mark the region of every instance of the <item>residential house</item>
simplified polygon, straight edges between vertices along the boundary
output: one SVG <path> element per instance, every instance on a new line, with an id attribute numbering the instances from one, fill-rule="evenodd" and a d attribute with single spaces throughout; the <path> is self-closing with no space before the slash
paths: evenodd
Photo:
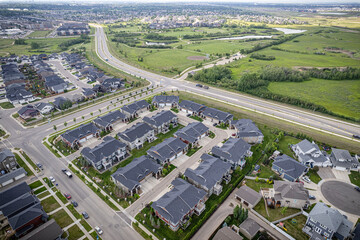
<path id="1" fill-rule="evenodd" d="M 285 154 L 278 156 L 274 158 L 274 161 L 272 165 L 272 170 L 276 171 L 280 176 L 281 177 L 289 181 L 298 181 L 300 177 L 301 177 L 307 172 L 308 168 L 302 164 L 290 157 Z"/>
<path id="2" fill-rule="evenodd" d="M 20 72 L 16 63 L 8 63 L 6 64 L 1 66 L 2 71 L 1 72 L 3 80 L 3 82 L 5 85 L 6 86 L 17 83 L 21 83 L 25 84 L 25 81 L 26 79 L 23 73 Z"/>
<path id="3" fill-rule="evenodd" d="M 148 155 L 160 164 L 163 165 L 170 162 L 186 153 L 188 146 L 178 138 L 171 137 L 166 139 L 162 142 L 157 145 L 150 148 L 147 152 Z"/>
<path id="4" fill-rule="evenodd" d="M 199 145 L 199 140 L 203 138 L 209 134 L 209 128 L 202 123 L 200 122 L 192 122 L 185 127 L 178 130 L 174 135 L 176 137 L 180 139 L 187 144 L 191 145 L 191 147 L 195 147 Z"/>
<path id="5" fill-rule="evenodd" d="M 347 150 L 332 148 L 332 152 L 330 156 L 330 159 L 332 164 L 335 169 L 345 171 L 356 171 L 360 170 L 360 164 L 358 160 L 350 154 L 348 150 Z"/>
<path id="6" fill-rule="evenodd" d="M 318 202 L 311 211 L 308 216 L 303 231 L 311 237 L 311 239 L 320 240 L 334 239 L 335 238 L 341 240 L 347 239 L 353 226 L 353 223 L 349 221 L 345 215 L 343 215 L 336 209 L 328 207 L 324 202 Z"/>
<path id="7" fill-rule="evenodd" d="M 150 109 L 151 106 L 150 105 L 147 101 L 143 100 L 139 100 L 141 101 L 137 101 L 128 105 L 123 106 L 121 109 L 122 112 L 129 118 L 135 118 L 139 116 L 139 114 L 145 111 Z"/>
<path id="8" fill-rule="evenodd" d="M 206 106 L 201 104 L 196 103 L 188 100 L 184 100 L 179 103 L 179 109 L 183 112 L 193 115 L 200 116 L 201 113 L 205 110 Z"/>
<path id="9" fill-rule="evenodd" d="M 45 77 L 45 87 L 50 91 L 57 93 L 62 93 L 67 89 L 68 85 L 62 78 L 55 74 Z"/>
<path id="10" fill-rule="evenodd" d="M 126 158 L 128 155 L 126 148 L 126 144 L 117 140 L 110 136 L 108 136 L 103 139 L 103 142 L 92 149 L 88 147 L 82 148 L 81 154 L 95 169 L 100 170 L 105 170 L 111 167 L 118 162 Z"/>
<path id="11" fill-rule="evenodd" d="M 100 135 L 100 129 L 96 127 L 93 123 L 86 123 L 88 124 L 83 124 L 76 128 L 71 130 L 68 130 L 64 133 L 60 135 L 60 139 L 67 145 L 72 148 L 75 148 L 81 146 L 81 144 L 94 137 L 99 137 Z"/>
<path id="12" fill-rule="evenodd" d="M 11 151 L 10 149 L 2 149 L 4 150 L 0 151 L 0 173 L 3 174 L 6 172 L 10 172 L 16 169 L 17 167 L 17 163 L 15 157 L 15 156 Z"/>
<path id="13" fill-rule="evenodd" d="M 267 200 L 268 206 L 273 208 L 278 207 L 285 207 L 302 209 L 308 207 L 310 203 L 309 198 L 309 194 L 308 190 L 304 187 L 302 183 L 297 182 L 279 181 L 275 180 L 274 183 L 273 188 L 264 190 L 264 196 Z"/>
<path id="14" fill-rule="evenodd" d="M 62 23 L 60 27 L 55 31 L 57 31 L 57 35 L 66 36 L 70 35 L 74 35 L 89 34 L 90 32 L 90 28 L 87 23 L 81 23 L 75 22 L 77 23 L 72 22 L 70 23 Z"/>
<path id="15" fill-rule="evenodd" d="M 230 124 L 231 120 L 233 119 L 233 115 L 229 113 L 218 110 L 219 109 L 211 108 L 207 107 L 201 114 L 201 115 L 204 119 L 208 119 L 212 122 L 215 122 L 219 124 Z"/>
<path id="16" fill-rule="evenodd" d="M 170 227 L 174 231 L 176 231 L 182 226 L 186 227 L 189 219 L 194 213 L 200 215 L 205 209 L 205 204 L 206 192 L 203 190 L 196 187 L 191 184 L 180 178 L 176 178 L 176 179 L 172 181 L 172 189 L 150 205 L 154 210 L 156 215 Z"/>
<path id="17" fill-rule="evenodd" d="M 213 240 L 243 240 L 243 239 L 238 233 L 231 229 L 233 228 L 226 226 L 218 230 L 214 237 L 213 236 Z"/>
<path id="18" fill-rule="evenodd" d="M 84 100 L 84 96 L 83 95 L 79 93 L 74 93 L 76 94 L 71 94 L 73 95 L 69 96 L 69 100 L 74 103 L 79 103 L 83 101 Z"/>
<path id="19" fill-rule="evenodd" d="M 118 110 L 116 110 L 111 112 L 110 112 L 103 116 L 98 117 L 95 119 L 94 120 L 94 124 L 98 127 L 104 131 L 109 131 L 113 130 L 113 126 L 117 124 L 122 122 L 126 122 L 128 120 L 125 114 L 124 114 Z"/>
<path id="20" fill-rule="evenodd" d="M 15 232 L 15 237 L 19 238 L 37 227 L 47 221 L 48 216 L 43 209 L 39 200 L 36 196 L 32 195 L 30 187 L 24 182 L 0 192 L 0 210 L 3 216 L 6 217 L 7 222 L 10 226 Z"/>
<path id="21" fill-rule="evenodd" d="M 158 96 L 154 96 L 152 100 L 152 104 L 154 107 L 158 107 L 162 108 L 166 106 L 168 106 L 172 108 L 177 108 L 179 104 L 179 96 L 175 96 L 161 95 L 156 95 Z"/>
<path id="22" fill-rule="evenodd" d="M 38 103 L 34 105 L 37 110 L 42 114 L 48 114 L 52 111 L 54 110 L 54 106 L 52 104 L 48 103 L 41 102 L 39 103 Z"/>
<path id="23" fill-rule="evenodd" d="M 253 239 L 258 232 L 259 232 L 261 228 L 259 224 L 253 219 L 249 217 L 246 220 L 239 225 L 239 229 L 242 234 L 248 239 Z"/>
<path id="24" fill-rule="evenodd" d="M 82 94 L 84 95 L 85 99 L 92 99 L 96 97 L 96 92 L 89 88 L 83 88 L 82 91 L 83 89 Z"/>
<path id="25" fill-rule="evenodd" d="M 223 180 L 228 184 L 231 179 L 231 163 L 225 162 L 218 158 L 204 153 L 201 157 L 202 161 L 196 169 L 187 168 L 184 174 L 189 182 L 197 187 L 205 190 L 209 196 L 213 194 L 219 195 L 222 191 L 222 184 Z"/>
<path id="26" fill-rule="evenodd" d="M 153 128 L 155 132 L 155 134 L 168 132 L 171 125 L 174 127 L 176 127 L 178 123 L 178 119 L 177 115 L 173 113 L 174 112 L 167 110 L 169 111 L 163 111 L 159 112 L 150 118 L 146 116 L 143 119 L 143 121 Z"/>
<path id="27" fill-rule="evenodd" d="M 16 104 L 21 104 L 28 103 L 32 101 L 35 101 L 35 98 L 31 92 L 26 90 L 25 88 L 25 84 L 22 84 L 16 83 L 5 87 L 6 93 L 6 97 L 9 101 L 11 103 L 15 105 Z"/>
<path id="28" fill-rule="evenodd" d="M 101 83 L 101 87 L 104 93 L 105 92 L 113 92 L 123 87 L 124 87 L 124 81 L 123 79 L 115 78 L 107 78 Z"/>
<path id="29" fill-rule="evenodd" d="M 151 142 L 155 140 L 155 135 L 154 130 L 150 126 L 145 123 L 140 122 L 122 132 L 118 133 L 117 135 L 119 138 L 119 140 L 127 144 L 127 145 L 130 150 L 134 149 L 138 149 L 142 148 L 143 144 L 146 142 Z"/>
<path id="30" fill-rule="evenodd" d="M 58 97 L 54 99 L 53 105 L 54 105 L 56 109 L 61 110 L 64 108 L 64 104 L 68 104 L 66 103 L 71 102 L 69 99 L 62 97 Z"/>
<path id="31" fill-rule="evenodd" d="M 19 117 L 23 119 L 24 120 L 26 120 L 39 116 L 40 112 L 32 105 L 27 105 L 18 110 Z"/>
<path id="32" fill-rule="evenodd" d="M 245 185 L 243 185 L 237 190 L 235 194 L 235 198 L 241 202 L 241 203 L 250 208 L 252 208 L 256 206 L 261 199 L 262 198 L 261 194 L 257 192 L 249 187 Z"/>
<path id="33" fill-rule="evenodd" d="M 236 136 L 242 139 L 248 143 L 253 144 L 261 143 L 263 140 L 264 136 L 262 133 L 252 120 L 248 119 L 242 119 L 238 120 L 232 120 L 231 123 L 231 128 L 236 128 L 237 132 Z"/>
<path id="34" fill-rule="evenodd" d="M 50 220 L 40 226 L 23 237 L 18 240 L 62 240 L 61 236 L 63 232 L 62 228 L 56 223 L 55 219 L 50 219 Z"/>
<path id="35" fill-rule="evenodd" d="M 4 174 L 0 174 L 0 188 L 4 187 L 27 176 L 27 172 L 21 167 Z M 0 224 L 1 222 L 1 216 L 0 218 Z M 0 226 L 1 228 L 1 223 Z"/>
<path id="36" fill-rule="evenodd" d="M 296 144 L 291 146 L 291 147 L 295 154 L 298 158 L 301 163 L 311 168 L 315 166 L 321 167 L 325 167 L 332 166 L 332 164 L 329 157 L 327 156 L 326 152 L 321 151 L 315 142 L 311 142 L 306 139 Z"/>
<path id="37" fill-rule="evenodd" d="M 141 181 L 149 177 L 154 176 L 155 178 L 159 178 L 161 176 L 162 166 L 156 163 L 147 156 L 145 155 L 135 159 L 127 165 L 118 169 L 115 173 L 111 176 L 114 183 L 122 188 L 128 193 L 132 196 L 136 193 L 139 194 L 141 187 Z"/>
<path id="38" fill-rule="evenodd" d="M 214 156 L 218 157 L 223 160 L 231 163 L 233 168 L 235 168 L 239 165 L 242 169 L 243 168 L 246 162 L 245 158 L 248 157 L 252 156 L 252 152 L 250 151 L 251 147 L 251 145 L 247 143 L 243 140 L 238 138 L 229 138 L 221 147 L 217 146 L 214 146 L 211 151 Z"/>

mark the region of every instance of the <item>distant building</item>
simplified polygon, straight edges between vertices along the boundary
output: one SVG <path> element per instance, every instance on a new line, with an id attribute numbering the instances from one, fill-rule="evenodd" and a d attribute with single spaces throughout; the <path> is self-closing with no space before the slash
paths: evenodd
<path id="1" fill-rule="evenodd" d="M 230 124 L 233 118 L 233 115 L 229 113 L 213 108 L 211 108 L 207 107 L 201 114 L 202 117 L 206 119 L 208 119 L 212 122 L 214 122 L 220 124 Z"/>
<path id="2" fill-rule="evenodd" d="M 74 35 L 89 34 L 90 32 L 90 28 L 88 24 L 86 23 L 62 23 L 62 25 L 55 31 L 57 31 L 57 35 L 65 36 L 70 35 Z"/>
<path id="3" fill-rule="evenodd" d="M 66 131 L 66 132 L 60 135 L 60 139 L 67 145 L 72 148 L 76 148 L 80 146 L 81 144 L 94 137 L 99 137 L 100 135 L 100 129 L 96 127 L 93 123 L 86 123 L 88 124 L 83 124 L 76 128 L 71 130 Z"/>
<path id="4" fill-rule="evenodd" d="M 177 108 L 179 103 L 179 96 L 175 96 L 161 95 L 156 95 L 158 96 L 154 96 L 152 100 L 152 104 L 156 107 L 158 107 L 162 108 L 166 106 L 172 107 L 173 108 Z"/>
<path id="5" fill-rule="evenodd" d="M 335 169 L 345 171 L 358 171 L 360 168 L 360 164 L 358 160 L 350 154 L 348 150 L 347 150 L 332 148 L 332 152 L 330 156 L 330 159 L 332 164 Z"/>

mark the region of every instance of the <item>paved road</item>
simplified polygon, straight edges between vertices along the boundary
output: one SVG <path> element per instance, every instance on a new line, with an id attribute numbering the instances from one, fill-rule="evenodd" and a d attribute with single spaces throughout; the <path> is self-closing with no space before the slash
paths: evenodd
<path id="1" fill-rule="evenodd" d="M 159 83 L 168 89 L 176 89 L 188 91 L 197 94 L 223 101 L 229 103 L 251 110 L 255 110 L 260 113 L 275 117 L 318 130 L 333 134 L 340 137 L 355 141 L 360 143 L 360 140 L 352 138 L 353 133 L 360 135 L 360 125 L 350 123 L 315 113 L 295 107 L 258 98 L 245 95 L 238 93 L 234 93 L 212 87 L 207 90 L 202 88 L 196 87 L 194 83 L 179 79 L 175 79 L 166 77 L 134 67 L 113 57 L 108 48 L 107 43 L 107 38 L 102 27 L 97 26 L 95 35 L 97 52 L 101 59 L 107 59 L 107 63 L 125 72 L 148 80 L 152 83 L 159 84 Z"/>
<path id="2" fill-rule="evenodd" d="M 321 186 L 321 192 L 324 197 L 328 201 L 337 208 L 349 213 L 357 215 L 360 215 L 360 192 L 355 190 L 353 185 L 347 183 L 334 180 L 335 181 L 328 181 L 324 182 Z"/>

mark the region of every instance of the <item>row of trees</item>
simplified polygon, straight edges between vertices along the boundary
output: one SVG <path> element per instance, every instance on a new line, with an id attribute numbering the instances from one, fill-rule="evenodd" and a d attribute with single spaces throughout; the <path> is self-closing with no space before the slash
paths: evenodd
<path id="1" fill-rule="evenodd" d="M 269 56 L 262 54 L 256 53 L 254 53 L 250 55 L 250 58 L 256 59 L 263 60 L 271 61 L 276 59 L 275 56 Z"/>
<path id="2" fill-rule="evenodd" d="M 316 68 L 308 70 L 310 78 L 311 77 L 332 80 L 341 80 L 348 79 L 346 80 L 360 79 L 360 69 L 358 68 L 347 67 L 343 69 L 332 68 L 332 69 L 326 68 L 328 69 L 316 69 Z"/>
<path id="3" fill-rule="evenodd" d="M 68 47 L 78 44 L 82 43 L 86 43 L 90 42 L 90 37 L 86 35 L 82 34 L 79 38 L 69 40 L 64 42 L 60 44 L 59 45 L 59 46 L 62 51 L 66 51 L 68 48 Z"/>
<path id="4" fill-rule="evenodd" d="M 145 39 L 153 40 L 166 41 L 172 41 L 177 40 L 177 37 L 175 36 L 167 36 L 161 35 L 157 33 L 150 33 L 144 36 Z"/>

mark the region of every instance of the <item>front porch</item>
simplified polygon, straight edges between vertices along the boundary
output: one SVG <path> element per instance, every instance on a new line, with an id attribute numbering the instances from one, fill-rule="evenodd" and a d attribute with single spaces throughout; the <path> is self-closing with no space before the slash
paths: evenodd
<path id="1" fill-rule="evenodd" d="M 201 202 L 199 202 L 195 208 L 194 210 L 195 214 L 199 216 L 204 211 L 206 206 L 205 207 L 205 203 Z"/>

